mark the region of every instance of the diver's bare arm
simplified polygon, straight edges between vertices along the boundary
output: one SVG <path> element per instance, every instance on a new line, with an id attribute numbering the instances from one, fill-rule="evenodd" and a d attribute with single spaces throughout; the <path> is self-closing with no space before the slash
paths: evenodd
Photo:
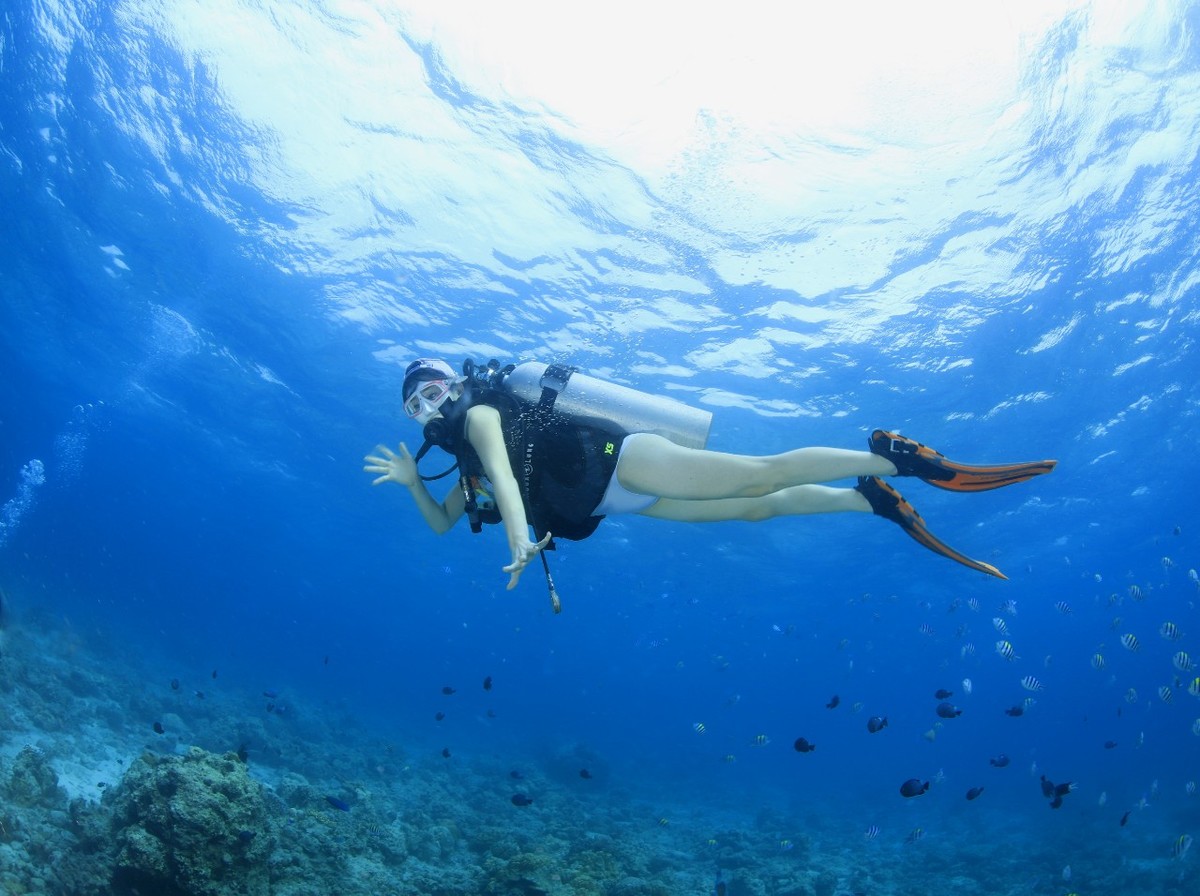
<path id="1" fill-rule="evenodd" d="M 514 588 L 523 569 L 549 541 L 549 534 L 539 542 L 532 542 L 529 537 L 529 527 L 518 485 L 508 457 L 498 411 L 486 405 L 477 405 L 468 410 L 466 422 L 467 438 L 475 449 L 494 488 L 494 496 L 504 524 L 513 562 L 503 569 L 511 574 L 508 589 Z"/>
<path id="2" fill-rule="evenodd" d="M 466 434 L 475 449 L 494 488 L 494 496 L 504 524 L 510 547 L 517 541 L 528 538 L 528 524 L 518 485 L 507 454 L 498 410 L 486 405 L 477 405 L 468 410 Z"/>
<path id="3" fill-rule="evenodd" d="M 456 484 L 447 494 L 444 500 L 439 504 L 428 490 L 423 481 L 419 481 L 408 488 L 422 516 L 433 531 L 439 535 L 449 531 L 465 512 L 465 497 L 460 487 Z"/>
<path id="4" fill-rule="evenodd" d="M 451 528 L 464 513 L 465 498 L 459 488 L 453 488 L 442 503 L 436 502 L 418 473 L 415 462 L 402 441 L 399 446 L 399 452 L 393 452 L 383 444 L 376 447 L 375 454 L 367 456 L 364 471 L 378 475 L 372 484 L 376 485 L 390 481 L 407 487 L 423 518 L 435 533 L 443 534 Z"/>

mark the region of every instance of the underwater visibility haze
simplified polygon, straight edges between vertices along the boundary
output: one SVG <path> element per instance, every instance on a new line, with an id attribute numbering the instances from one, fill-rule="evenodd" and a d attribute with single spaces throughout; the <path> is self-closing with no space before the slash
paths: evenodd
<path id="1" fill-rule="evenodd" d="M 0 881 L 9 893 L 452 893 L 593 894 L 1192 893 L 1200 879 L 1191 838 L 1200 835 L 1200 524 L 1196 519 L 1200 264 L 1200 7 L 1195 2 L 759 5 L 719 15 L 692 4 L 443 4 L 378 0 L 21 0 L 0 13 L 0 820 Z M 402 487 L 372 487 L 362 459 L 377 446 L 422 443 L 400 400 L 404 368 L 415 357 L 552 362 L 713 413 L 709 449 L 758 455 L 817 445 L 864 450 L 872 429 L 897 430 L 962 462 L 1057 459 L 1054 474 L 996 491 L 965 495 L 894 480 L 938 537 L 1008 574 L 992 579 L 926 551 L 891 524 L 860 513 L 693 525 L 620 515 L 548 556 L 563 609 L 554 614 L 537 564 L 508 592 L 502 532 L 432 534 Z M 421 464 L 431 474 L 452 463 L 436 449 Z"/>

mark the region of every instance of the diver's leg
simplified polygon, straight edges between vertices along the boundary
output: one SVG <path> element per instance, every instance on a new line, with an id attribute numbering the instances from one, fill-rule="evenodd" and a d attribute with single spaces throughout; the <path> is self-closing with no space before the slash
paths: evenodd
<path id="1" fill-rule="evenodd" d="M 878 478 L 863 476 L 854 489 L 838 488 L 819 485 L 801 485 L 783 489 L 761 497 L 696 500 L 661 499 L 640 514 L 649 517 L 685 522 L 712 522 L 732 520 L 760 521 L 779 516 L 843 512 L 870 512 L 896 523 L 911 537 L 926 548 L 973 569 L 1003 579 L 1007 577 L 994 566 L 969 557 L 944 543 L 930 532 L 918 512 L 893 488 Z"/>
<path id="2" fill-rule="evenodd" d="M 685 522 L 760 521 L 780 516 L 849 512 L 872 512 L 871 503 L 855 489 L 808 484 L 789 487 L 760 497 L 687 500 L 664 498 L 639 513 L 650 517 Z"/>
<path id="3" fill-rule="evenodd" d="M 619 483 L 633 493 L 688 500 L 759 497 L 794 486 L 867 475 L 895 475 L 896 467 L 890 460 L 869 452 L 819 447 L 802 448 L 775 455 L 759 456 L 738 455 L 682 447 L 656 434 L 640 433 L 628 438 L 623 447 L 616 471 Z"/>

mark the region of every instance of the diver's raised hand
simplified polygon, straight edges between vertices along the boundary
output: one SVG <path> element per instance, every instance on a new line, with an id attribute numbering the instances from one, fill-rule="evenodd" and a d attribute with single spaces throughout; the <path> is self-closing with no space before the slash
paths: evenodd
<path id="1" fill-rule="evenodd" d="M 510 581 L 506 587 L 508 591 L 515 588 L 524 569 L 545 547 L 553 536 L 548 532 L 541 540 L 535 543 L 530 541 L 526 538 L 522 538 L 512 545 L 512 554 L 513 560 L 511 564 L 502 568 L 504 572 L 510 573 Z"/>
<path id="2" fill-rule="evenodd" d="M 383 445 L 376 445 L 375 454 L 367 455 L 364 459 L 367 463 L 363 468 L 365 472 L 377 474 L 377 478 L 373 480 L 372 485 L 377 485 L 389 481 L 410 487 L 416 484 L 419 480 L 416 464 L 405 444 L 401 441 L 398 454 Z"/>

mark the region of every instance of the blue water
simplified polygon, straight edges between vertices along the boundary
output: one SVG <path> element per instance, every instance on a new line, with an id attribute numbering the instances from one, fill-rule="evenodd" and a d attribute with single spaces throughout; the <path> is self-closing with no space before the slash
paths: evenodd
<path id="1" fill-rule="evenodd" d="M 1195 880 L 1194 856 L 1171 859 L 1176 837 L 1200 834 L 1198 701 L 1170 659 L 1182 649 L 1198 661 L 1196 482 L 1200 76 L 1197 5 L 1173 2 L 1124 11 L 1086 2 L 1048 8 L 874 10 L 875 18 L 778 21 L 760 9 L 720 30 L 691 11 L 614 26 L 523 10 L 471 18 L 371 3 L 226 1 L 194 7 L 135 2 L 41 2 L 5 12 L 0 30 L 0 575 L 12 625 L 68 627 L 150 706 L 127 722 L 145 728 L 171 677 L 226 697 L 225 712 L 263 715 L 257 693 L 271 688 L 327 725 L 326 750 L 366 755 L 381 738 L 431 762 L 448 746 L 462 771 L 589 761 L 605 780 L 604 808 L 636 820 L 685 815 L 688 848 L 737 825 L 765 842 L 810 835 L 830 855 L 852 855 L 873 823 L 911 888 L 939 879 L 935 861 L 910 862 L 899 843 L 918 825 L 938 855 L 1000 861 L 1013 891 L 1067 892 L 1061 867 L 1092 868 L 1092 893 L 1118 863 L 1156 888 Z M 553 360 L 713 411 L 712 449 L 763 454 L 808 444 L 861 448 L 873 427 L 897 428 L 966 462 L 1058 458 L 1056 473 L 1003 491 L 965 496 L 898 482 L 938 536 L 1010 575 L 994 581 L 924 551 L 887 523 L 856 515 L 693 526 L 620 516 L 550 557 L 564 612 L 553 616 L 536 567 L 509 593 L 500 532 L 430 534 L 401 488 L 372 488 L 361 459 L 376 443 L 421 442 L 398 402 L 404 364 L 423 356 Z M 1080 785 L 1056 813 L 1039 794 L 1041 774 Z M 949 688 L 964 714 L 934 730 L 934 689 Z M 1018 660 L 997 656 L 992 618 L 1004 617 Z M 899 798 L 901 781 L 945 777 L 918 801 Z M 577 812 L 601 811 L 575 783 L 559 783 Z M 504 802 L 476 810 L 498 825 L 513 814 Z M 193 738 L 210 750 L 235 747 L 200 729 Z M 754 822 L 764 807 L 784 813 L 774 827 Z M 891 727 L 868 736 L 865 719 L 878 713 Z M 819 748 L 802 756 L 790 746 L 802 734 Z M 1021 719 L 1001 711 L 1033 696 Z"/>

